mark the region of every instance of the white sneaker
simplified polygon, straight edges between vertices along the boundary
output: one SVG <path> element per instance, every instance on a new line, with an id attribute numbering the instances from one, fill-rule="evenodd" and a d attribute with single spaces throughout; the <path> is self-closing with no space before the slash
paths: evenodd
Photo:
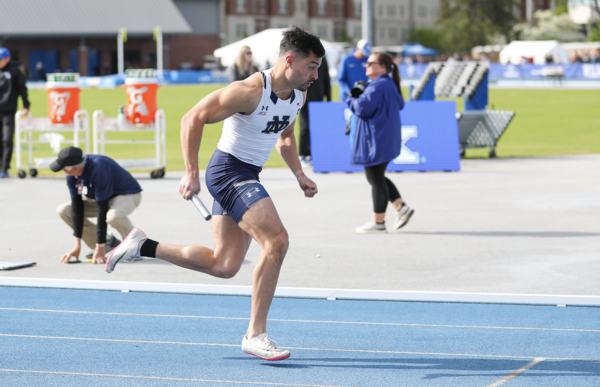
<path id="1" fill-rule="evenodd" d="M 406 225 L 412 216 L 414 212 L 414 210 L 409 207 L 405 204 L 404 203 L 400 210 L 396 213 L 393 230 L 397 230 Z"/>
<path id="2" fill-rule="evenodd" d="M 267 332 L 260 335 L 249 339 L 244 336 L 241 348 L 244 353 L 256 356 L 264 360 L 273 361 L 283 360 L 290 357 L 290 352 L 287 350 L 282 350 L 278 348 L 276 343 L 268 337 Z"/>
<path id="3" fill-rule="evenodd" d="M 140 257 L 140 247 L 147 238 L 143 231 L 135 227 L 124 239 L 123 242 L 111 251 L 106 262 L 106 273 L 112 273 L 117 263 L 123 260 L 130 262 L 136 258 Z"/>
<path id="4" fill-rule="evenodd" d="M 364 225 L 355 229 L 356 232 L 361 234 L 372 233 L 387 233 L 387 228 L 386 230 L 385 224 L 379 224 L 371 220 Z"/>
<path id="5" fill-rule="evenodd" d="M 300 161 L 302 168 L 310 168 L 312 165 L 312 160 L 311 156 L 300 156 Z"/>

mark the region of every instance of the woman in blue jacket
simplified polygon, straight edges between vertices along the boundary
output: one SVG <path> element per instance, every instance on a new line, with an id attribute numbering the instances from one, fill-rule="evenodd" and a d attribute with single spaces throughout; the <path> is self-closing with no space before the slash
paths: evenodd
<path id="1" fill-rule="evenodd" d="M 383 233 L 387 232 L 385 225 L 385 214 L 388 201 L 392 203 L 396 213 L 393 229 L 399 229 L 407 223 L 414 212 L 403 201 L 399 192 L 393 183 L 385 177 L 385 170 L 389 162 L 400 154 L 401 144 L 401 126 L 399 112 L 404 108 L 404 101 L 401 93 L 399 69 L 393 62 L 391 55 L 381 52 L 371 54 L 367 62 L 366 74 L 372 81 L 366 85 L 363 93 L 356 98 L 349 96 L 346 101 L 349 107 L 358 118 L 355 135 L 352 147 L 352 164 L 357 165 L 364 165 L 367 179 L 372 187 L 372 193 L 374 213 L 372 221 L 356 229 L 356 233 Z"/>

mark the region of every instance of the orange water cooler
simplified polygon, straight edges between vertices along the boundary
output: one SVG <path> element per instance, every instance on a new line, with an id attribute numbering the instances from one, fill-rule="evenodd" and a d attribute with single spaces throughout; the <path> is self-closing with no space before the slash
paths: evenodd
<path id="1" fill-rule="evenodd" d="M 78 83 L 79 73 L 52 73 L 47 75 L 46 90 L 48 94 L 48 117 L 52 124 L 69 124 L 73 123 L 75 112 L 79 110 L 80 104 L 79 98 L 80 88 Z"/>
<path id="2" fill-rule="evenodd" d="M 128 70 L 125 82 L 121 87 L 125 89 L 127 93 L 127 105 L 125 109 L 125 115 L 128 121 L 134 124 L 148 124 L 154 122 L 157 109 L 156 102 L 156 94 L 159 86 L 157 82 L 156 74 L 156 70 L 152 69 L 140 69 L 138 70 Z"/>

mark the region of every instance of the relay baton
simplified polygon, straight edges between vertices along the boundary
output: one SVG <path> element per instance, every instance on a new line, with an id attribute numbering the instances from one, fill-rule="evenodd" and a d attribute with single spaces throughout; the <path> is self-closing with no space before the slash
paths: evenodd
<path id="1" fill-rule="evenodd" d="M 204 218 L 207 221 L 211 219 L 211 215 L 207 208 L 205 206 L 197 195 L 198 194 L 194 193 L 191 198 L 191 200 L 194 205 L 200 213 Z"/>

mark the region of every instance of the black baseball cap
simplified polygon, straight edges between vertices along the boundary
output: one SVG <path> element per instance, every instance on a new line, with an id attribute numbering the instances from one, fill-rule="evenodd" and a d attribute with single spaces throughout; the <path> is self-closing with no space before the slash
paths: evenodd
<path id="1" fill-rule="evenodd" d="M 73 166 L 79 164 L 84 160 L 84 156 L 83 151 L 79 148 L 70 146 L 61 150 L 58 155 L 57 159 L 50 164 L 50 169 L 54 172 L 60 171 L 65 167 L 69 166 Z"/>

